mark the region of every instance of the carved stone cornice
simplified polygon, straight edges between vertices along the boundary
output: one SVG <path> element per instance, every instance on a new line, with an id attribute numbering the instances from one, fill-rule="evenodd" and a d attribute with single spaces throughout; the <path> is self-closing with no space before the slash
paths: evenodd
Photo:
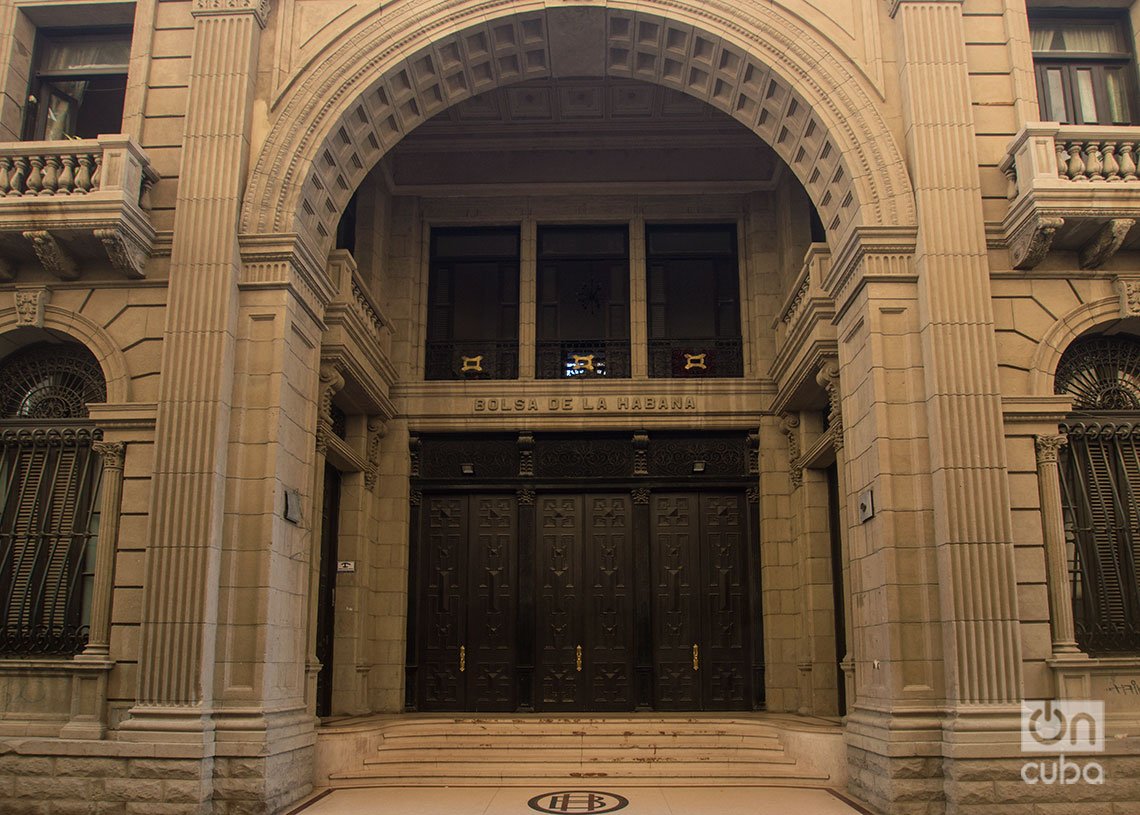
<path id="1" fill-rule="evenodd" d="M 1079 254 L 1079 262 L 1082 269 L 1090 270 L 1099 268 L 1113 256 L 1120 248 L 1128 233 L 1135 224 L 1135 218 L 1114 218 L 1107 221 L 1092 239 L 1081 247 Z"/>
<path id="2" fill-rule="evenodd" d="M 50 299 L 51 291 L 45 287 L 24 288 L 19 286 L 14 292 L 14 296 L 17 319 L 17 325 L 21 327 L 33 327 L 40 328 L 44 327 L 45 308 Z"/>
<path id="3" fill-rule="evenodd" d="M 265 28 L 270 12 L 270 0 L 194 0 L 191 12 L 193 17 L 206 17 L 215 16 L 252 14 L 261 28 Z"/>
<path id="4" fill-rule="evenodd" d="M 93 230 L 94 236 L 100 240 L 113 266 L 127 278 L 138 279 L 145 277 L 145 267 L 150 254 L 147 247 L 121 228 L 105 228 Z"/>
<path id="5" fill-rule="evenodd" d="M 823 288 L 835 301 L 836 320 L 840 319 L 853 298 L 869 282 L 913 282 L 918 280 L 913 258 L 917 243 L 917 226 L 860 226 L 852 229 L 837 251 L 833 252 L 831 265 L 823 282 Z"/>
<path id="6" fill-rule="evenodd" d="M 1039 435 L 1035 437 L 1036 460 L 1039 466 L 1045 464 L 1056 464 L 1058 460 L 1058 456 L 1061 448 L 1067 444 L 1067 437 L 1064 435 Z"/>
<path id="7" fill-rule="evenodd" d="M 1058 217 L 1038 217 L 1025 222 L 1010 239 L 1009 248 L 1012 268 L 1023 270 L 1030 270 L 1036 267 L 1046 255 L 1052 244 L 1056 231 L 1064 225 L 1065 219 Z"/>
<path id="8" fill-rule="evenodd" d="M 30 242 L 41 265 L 47 272 L 63 280 L 73 280 L 78 278 L 79 274 L 75 260 L 51 233 L 45 230 L 29 230 L 22 233 L 23 237 Z"/>
<path id="9" fill-rule="evenodd" d="M 104 470 L 124 470 L 126 442 L 114 442 L 100 441 L 92 443 L 92 448 L 101 458 Z"/>

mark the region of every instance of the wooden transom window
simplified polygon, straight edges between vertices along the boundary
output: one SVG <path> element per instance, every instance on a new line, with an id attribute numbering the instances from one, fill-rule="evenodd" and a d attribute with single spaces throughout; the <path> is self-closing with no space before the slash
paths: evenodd
<path id="1" fill-rule="evenodd" d="M 1075 19 L 1066 17 L 1035 17 L 1029 20 L 1039 102 L 1043 119 L 1068 124 L 1124 125 L 1133 123 L 1135 114 L 1135 68 L 1128 27 L 1122 18 Z"/>

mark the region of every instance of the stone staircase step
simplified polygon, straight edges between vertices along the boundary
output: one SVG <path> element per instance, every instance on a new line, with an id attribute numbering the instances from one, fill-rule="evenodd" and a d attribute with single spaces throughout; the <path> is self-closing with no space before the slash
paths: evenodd
<path id="1" fill-rule="evenodd" d="M 453 762 L 466 762 L 474 764 L 512 762 L 521 764 L 570 761 L 596 763 L 607 762 L 725 762 L 730 759 L 740 763 L 759 762 L 795 765 L 794 760 L 789 758 L 778 748 L 737 748 L 712 750 L 697 746 L 660 748 L 655 746 L 630 746 L 623 748 L 587 749 L 580 747 L 556 747 L 536 746 L 531 748 L 507 750 L 492 746 L 477 749 L 463 750 L 446 749 L 382 748 L 377 757 L 365 759 L 364 765 L 378 765 L 388 763 L 414 762 L 429 754 L 431 760 L 438 763 Z"/>

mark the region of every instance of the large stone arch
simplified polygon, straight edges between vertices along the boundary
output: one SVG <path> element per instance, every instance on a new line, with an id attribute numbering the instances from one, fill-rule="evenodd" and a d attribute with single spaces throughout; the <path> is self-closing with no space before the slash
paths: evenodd
<path id="1" fill-rule="evenodd" d="M 909 225 L 916 219 L 913 193 L 903 159 L 882 115 L 853 65 L 788 12 L 747 0 L 611 2 L 605 7 L 569 4 L 550 9 L 533 0 L 439 0 L 433 3 L 393 3 L 355 23 L 295 76 L 278 101 L 269 133 L 253 168 L 243 204 L 243 233 L 300 232 L 314 241 L 319 254 L 330 248 L 339 214 L 367 172 L 405 135 L 443 109 L 484 91 L 534 78 L 595 75 L 644 80 L 691 94 L 735 117 L 776 150 L 803 184 L 819 211 L 833 243 L 855 225 Z"/>

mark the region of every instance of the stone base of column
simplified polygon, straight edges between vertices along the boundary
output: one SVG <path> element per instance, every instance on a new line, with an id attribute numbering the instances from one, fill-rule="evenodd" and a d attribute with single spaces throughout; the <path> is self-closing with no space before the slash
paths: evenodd
<path id="1" fill-rule="evenodd" d="M 857 705 L 849 714 L 846 721 L 846 734 L 849 769 L 849 792 L 870 807 L 873 812 L 894 815 L 941 815 L 945 810 L 942 746 L 942 711 L 934 708 L 899 710 L 876 710 Z"/>
<path id="2" fill-rule="evenodd" d="M 315 729 L 316 721 L 306 706 L 276 711 L 257 709 L 225 709 L 215 713 L 215 757 L 213 765 L 213 815 L 271 815 L 285 810 L 288 806 L 311 792 L 314 773 Z"/>

